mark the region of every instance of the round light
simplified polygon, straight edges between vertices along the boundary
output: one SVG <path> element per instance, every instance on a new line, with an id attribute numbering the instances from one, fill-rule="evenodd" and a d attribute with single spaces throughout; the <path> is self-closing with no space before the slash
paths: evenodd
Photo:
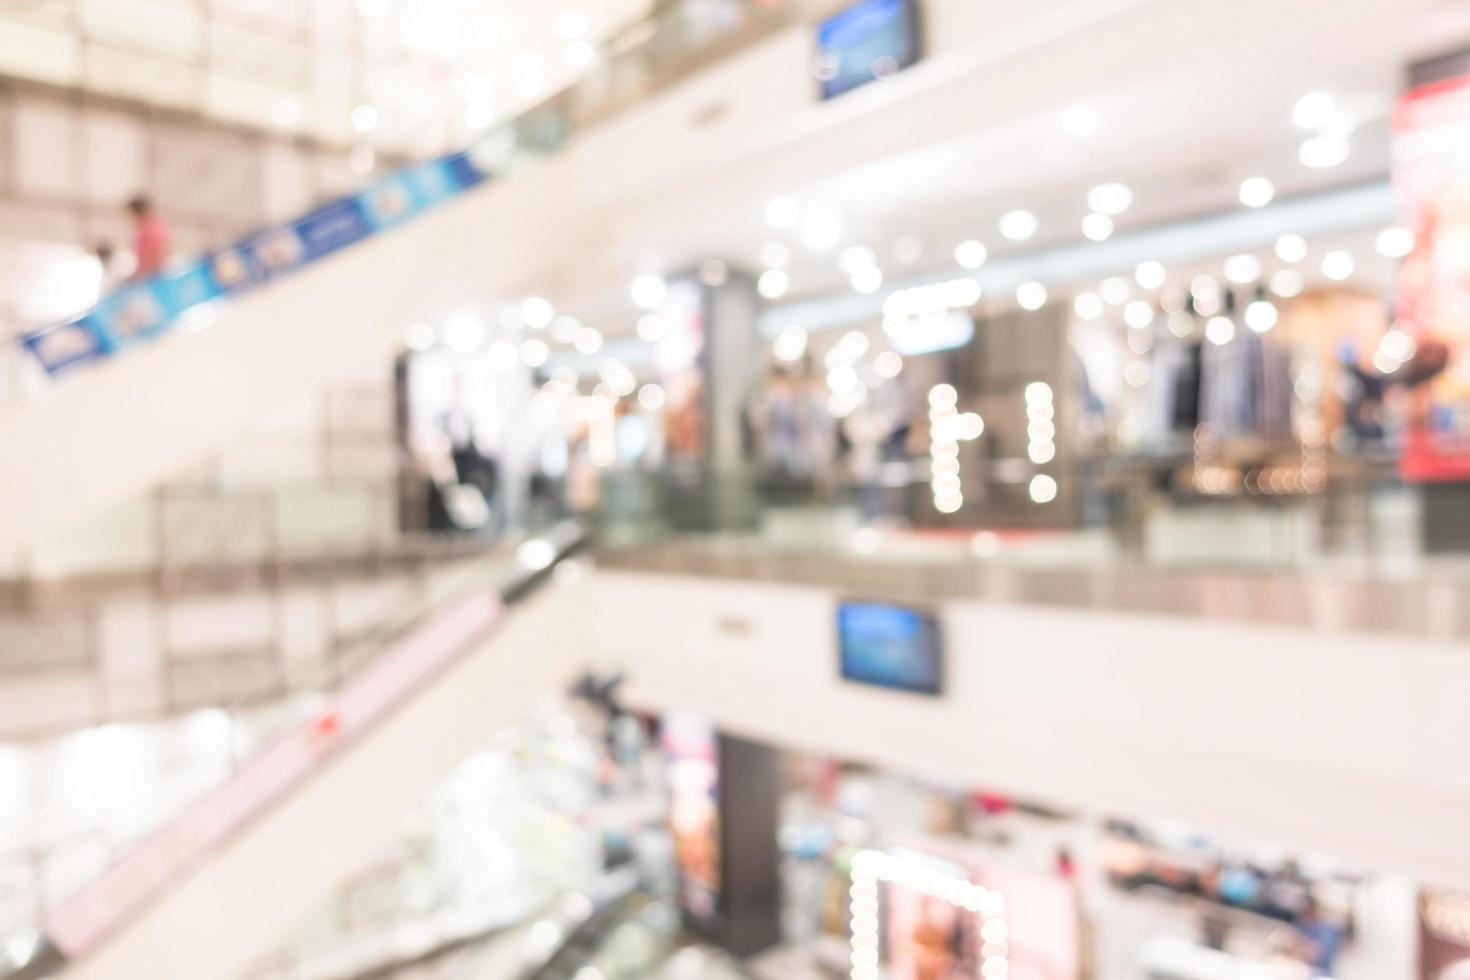
<path id="1" fill-rule="evenodd" d="M 776 339 L 774 345 L 774 353 L 777 359 L 786 363 L 796 362 L 803 357 L 807 349 L 808 339 L 806 331 L 799 327 L 792 326 L 783 329 Z"/>
<path id="2" fill-rule="evenodd" d="M 642 274 L 635 278 L 631 286 L 630 293 L 635 305 L 644 310 L 650 310 L 655 309 L 663 303 L 667 290 L 665 280 L 660 276 L 653 274 Z"/>
<path id="3" fill-rule="evenodd" d="M 808 215 L 801 229 L 802 241 L 808 248 L 817 251 L 824 251 L 835 246 L 841 237 L 842 227 L 840 219 L 833 211 L 819 210 Z"/>
<path id="4" fill-rule="evenodd" d="M 1242 204 L 1251 208 L 1266 207 L 1275 197 L 1275 186 L 1269 179 L 1262 177 L 1252 177 L 1242 182 L 1239 189 L 1239 198 Z"/>
<path id="5" fill-rule="evenodd" d="M 782 269 L 767 269 L 758 279 L 757 287 L 760 295 L 769 300 L 779 299 L 787 293 L 790 287 L 790 276 Z"/>
<path id="6" fill-rule="evenodd" d="M 1147 361 L 1139 359 L 1129 361 L 1124 370 L 1124 379 L 1129 386 L 1136 389 L 1140 389 L 1146 386 L 1151 376 L 1151 370 Z"/>
<path id="7" fill-rule="evenodd" d="M 1327 125 L 1333 119 L 1337 109 L 1336 99 L 1328 93 L 1314 92 L 1302 97 L 1295 105 L 1293 112 L 1293 121 L 1300 128 L 1306 130 L 1317 130 Z"/>
<path id="8" fill-rule="evenodd" d="M 1046 474 L 1039 474 L 1030 481 L 1029 488 L 1030 499 L 1037 504 L 1047 504 L 1053 502 L 1058 496 L 1058 484 L 1054 478 Z"/>
<path id="9" fill-rule="evenodd" d="M 551 336 L 557 343 L 570 344 L 574 342 L 577 335 L 582 328 L 582 323 L 576 317 L 566 315 L 556 317 L 551 325 Z"/>
<path id="10" fill-rule="evenodd" d="M 1306 258 L 1308 251 L 1307 242 L 1300 235 L 1288 234 L 1280 237 L 1275 246 L 1275 254 L 1281 261 L 1291 264 L 1299 263 Z"/>
<path id="11" fill-rule="evenodd" d="M 958 394 L 954 386 L 947 384 L 940 384 L 932 388 L 929 393 L 928 399 L 931 409 L 951 409 L 956 406 L 958 399 Z"/>
<path id="12" fill-rule="evenodd" d="M 1415 235 L 1411 229 L 1400 227 L 1393 227 L 1380 232 L 1375 241 L 1375 249 L 1379 255 L 1391 259 L 1403 259 L 1412 253 L 1415 247 Z"/>
<path id="13" fill-rule="evenodd" d="M 589 355 L 597 353 L 603 347 L 603 338 L 600 332 L 592 327 L 584 327 L 578 334 L 574 341 L 574 347 L 580 354 Z"/>
<path id="14" fill-rule="evenodd" d="M 999 220 L 999 229 L 1002 235 L 1009 240 L 1019 242 L 1028 240 L 1035 236 L 1039 228 L 1039 222 L 1035 214 L 1022 208 L 1007 213 Z"/>
<path id="15" fill-rule="evenodd" d="M 881 270 L 875 266 L 870 266 L 853 272 L 850 281 L 853 289 L 860 294 L 869 295 L 875 293 L 883 286 L 884 276 Z"/>
<path id="16" fill-rule="evenodd" d="M 544 365 L 549 357 L 550 351 L 549 346 L 543 341 L 538 338 L 529 338 L 522 343 L 520 353 L 522 361 L 529 367 L 536 368 Z"/>
<path id="17" fill-rule="evenodd" d="M 761 248 L 759 255 L 760 264 L 766 269 L 784 269 L 789 265 L 791 258 L 791 250 L 784 242 L 772 241 L 764 244 Z"/>
<path id="18" fill-rule="evenodd" d="M 1321 273 L 1329 279 L 1335 281 L 1344 281 L 1352 277 L 1356 268 L 1355 261 L 1350 253 L 1341 250 L 1328 253 L 1323 260 Z"/>
<path id="19" fill-rule="evenodd" d="M 1268 332 L 1276 326 L 1279 321 L 1279 312 L 1275 304 L 1265 299 L 1258 299 L 1248 305 L 1244 315 L 1244 320 L 1248 328 L 1258 334 Z"/>
<path id="20" fill-rule="evenodd" d="M 903 358 L 894 351 L 883 351 L 876 356 L 873 363 L 874 372 L 880 379 L 889 380 L 897 377 L 903 369 Z"/>
<path id="21" fill-rule="evenodd" d="M 523 300 L 520 309 L 521 320 L 527 326 L 533 329 L 544 329 L 551 324 L 555 316 L 555 310 L 551 303 L 542 297 L 532 296 Z"/>
<path id="22" fill-rule="evenodd" d="M 1234 339 L 1236 332 L 1235 324 L 1230 318 L 1222 316 L 1215 316 L 1210 319 L 1206 326 L 1206 338 L 1209 342 L 1218 346 L 1222 346 L 1229 343 Z"/>
<path id="23" fill-rule="evenodd" d="M 453 350 L 459 353 L 468 353 L 476 349 L 483 343 L 485 328 L 479 318 L 469 313 L 460 313 L 450 318 L 445 326 L 445 343 Z"/>
<path id="24" fill-rule="evenodd" d="M 1224 266 L 1224 273 L 1226 280 L 1235 285 L 1246 285 L 1256 282 L 1262 276 L 1262 263 L 1256 256 L 1248 254 L 1242 254 L 1228 258 Z"/>
<path id="25" fill-rule="evenodd" d="M 870 341 L 866 334 L 858 330 L 853 330 L 845 334 L 834 350 L 838 360 L 851 363 L 860 359 L 869 351 Z"/>
<path id="26" fill-rule="evenodd" d="M 840 364 L 828 371 L 827 384 L 832 393 L 845 394 L 853 392 L 860 384 L 860 380 L 855 369 L 850 364 Z"/>
<path id="27" fill-rule="evenodd" d="M 1193 333 L 1195 325 L 1194 318 L 1187 312 L 1180 310 L 1170 314 L 1167 324 L 1169 332 L 1174 336 L 1181 339 L 1189 337 Z"/>
<path id="28" fill-rule="evenodd" d="M 913 235 L 907 235 L 898 239 L 894 244 L 892 250 L 893 258 L 901 265 L 912 265 L 920 260 L 923 253 L 923 244 L 921 240 Z"/>
<path id="29" fill-rule="evenodd" d="M 1096 111 L 1085 105 L 1076 105 L 1068 108 L 1062 113 L 1061 121 L 1064 131 L 1070 136 L 1077 139 L 1084 139 L 1094 134 L 1100 126 L 1100 116 Z"/>
<path id="30" fill-rule="evenodd" d="M 1133 287 L 1128 279 L 1121 277 L 1110 277 L 1101 284 L 1100 291 L 1102 299 L 1108 304 L 1114 306 L 1121 306 L 1128 302 L 1133 296 Z"/>
<path id="31" fill-rule="evenodd" d="M 1034 281 L 1025 283 L 1018 287 L 1016 295 L 1017 301 L 1023 309 L 1030 311 L 1037 311 L 1046 305 L 1048 298 L 1047 290 L 1043 284 Z"/>
<path id="32" fill-rule="evenodd" d="M 591 64 L 596 56 L 596 50 L 592 44 L 584 40 L 577 40 L 567 45 L 565 56 L 567 64 L 573 67 L 584 67 Z"/>
<path id="33" fill-rule="evenodd" d="M 640 405 L 647 411 L 654 412 L 661 410 L 666 403 L 666 395 L 664 389 L 656 384 L 647 384 L 640 389 L 638 397 Z"/>
<path id="34" fill-rule="evenodd" d="M 1137 330 L 1142 330 L 1153 324 L 1156 315 L 1153 306 L 1144 300 L 1136 300 L 1127 304 L 1124 313 L 1124 320 L 1131 327 Z"/>
<path id="35" fill-rule="evenodd" d="M 801 221 L 801 207 L 794 197 L 783 195 L 772 199 L 766 207 L 766 218 L 769 224 L 778 229 L 787 230 L 794 229 Z"/>
<path id="36" fill-rule="evenodd" d="M 1301 294 L 1305 286 L 1304 280 L 1301 274 L 1295 270 L 1289 269 L 1284 269 L 1276 272 L 1269 281 L 1272 292 L 1284 298 L 1292 298 Z"/>
<path id="37" fill-rule="evenodd" d="M 1052 405 L 1055 396 L 1052 389 L 1046 382 L 1033 382 L 1028 384 L 1024 392 L 1024 397 L 1029 410 Z"/>
<path id="38" fill-rule="evenodd" d="M 649 343 L 655 343 L 662 339 L 666 331 L 666 324 L 660 316 L 651 313 L 645 315 L 638 320 L 637 327 L 637 333 L 640 339 Z"/>
<path id="39" fill-rule="evenodd" d="M 1120 215 L 1130 208 L 1134 200 L 1134 194 L 1128 186 L 1121 183 L 1114 182 L 1097 185 L 1089 193 L 1087 199 L 1090 209 L 1097 213 L 1110 216 Z"/>
<path id="40" fill-rule="evenodd" d="M 1334 136 L 1319 136 L 1304 141 L 1299 151 L 1299 160 L 1305 166 L 1315 169 L 1327 169 L 1335 167 L 1346 161 L 1351 153 L 1351 147 L 1346 139 Z"/>
<path id="41" fill-rule="evenodd" d="M 358 133 L 368 133 L 377 127 L 379 119 L 379 112 L 377 108 L 368 104 L 363 104 L 356 107 L 351 114 L 351 125 Z"/>
<path id="42" fill-rule="evenodd" d="M 1105 311 L 1103 300 L 1094 292 L 1084 292 L 1076 297 L 1074 301 L 1074 310 L 1079 318 L 1085 321 L 1094 321 L 1100 318 Z"/>
<path id="43" fill-rule="evenodd" d="M 968 270 L 976 270 L 982 267 L 988 259 L 988 250 L 984 244 L 976 240 L 969 240 L 960 244 L 955 251 L 955 257 L 960 266 Z"/>
<path id="44" fill-rule="evenodd" d="M 1106 241 L 1114 233 L 1115 225 L 1113 219 L 1104 214 L 1092 213 L 1084 217 L 1081 228 L 1085 237 L 1094 242 Z"/>
<path id="45" fill-rule="evenodd" d="M 1056 447 L 1054 442 L 1049 440 L 1031 442 L 1028 446 L 1028 457 L 1033 464 L 1044 465 L 1053 461 L 1056 456 Z"/>
<path id="46" fill-rule="evenodd" d="M 1135 272 L 1135 280 L 1142 289 L 1149 290 L 1155 290 L 1164 286 L 1167 281 L 1168 276 L 1166 268 L 1162 263 L 1155 261 L 1146 261 L 1138 266 Z"/>
<path id="47" fill-rule="evenodd" d="M 963 506 L 964 501 L 962 495 L 955 493 L 935 496 L 935 509 L 944 514 L 953 514 L 958 512 Z"/>

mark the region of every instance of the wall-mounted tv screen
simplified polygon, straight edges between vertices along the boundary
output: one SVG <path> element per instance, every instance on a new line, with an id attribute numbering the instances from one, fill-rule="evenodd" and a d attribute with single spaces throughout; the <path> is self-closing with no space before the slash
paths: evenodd
<path id="1" fill-rule="evenodd" d="M 942 692 L 943 666 L 939 624 L 933 613 L 913 608 L 879 603 L 851 602 L 839 605 L 837 619 L 841 674 L 844 680 L 891 689 L 937 696 Z"/>
<path id="2" fill-rule="evenodd" d="M 916 0 L 861 0 L 821 24 L 818 31 L 817 75 L 821 82 L 823 99 L 830 99 L 875 80 L 890 76 L 914 64 L 920 58 L 920 35 Z"/>

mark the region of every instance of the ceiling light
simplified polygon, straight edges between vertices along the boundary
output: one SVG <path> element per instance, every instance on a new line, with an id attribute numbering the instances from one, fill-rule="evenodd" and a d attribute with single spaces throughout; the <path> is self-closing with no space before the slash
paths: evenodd
<path id="1" fill-rule="evenodd" d="M 760 264 L 764 267 L 770 269 L 781 269 L 787 267 L 791 259 L 791 250 L 784 242 L 772 241 L 762 245 L 759 255 Z"/>
<path id="2" fill-rule="evenodd" d="M 450 318 L 445 326 L 445 339 L 447 346 L 458 353 L 468 353 L 476 349 L 484 342 L 484 324 L 472 313 L 459 313 Z"/>
<path id="3" fill-rule="evenodd" d="M 1308 246 L 1306 242 L 1300 235 L 1288 234 L 1280 237 L 1275 245 L 1275 254 L 1282 261 L 1291 264 L 1299 263 L 1305 259 L 1308 251 Z"/>
<path id="4" fill-rule="evenodd" d="M 350 119 L 353 129 L 360 133 L 370 132 L 377 127 L 379 120 L 379 112 L 376 107 L 368 104 L 361 104 L 352 111 Z"/>
<path id="5" fill-rule="evenodd" d="M 520 351 L 522 360 L 528 367 L 535 368 L 544 365 L 549 357 L 550 351 L 549 346 L 543 341 L 538 338 L 529 338 L 523 342 Z"/>
<path id="6" fill-rule="evenodd" d="M 1030 481 L 1029 488 L 1029 496 L 1034 503 L 1045 504 L 1053 502 L 1058 494 L 1058 484 L 1054 478 L 1046 474 L 1039 474 Z"/>
<path id="7" fill-rule="evenodd" d="M 1349 252 L 1339 250 L 1328 253 L 1323 259 L 1322 268 L 1323 275 L 1334 281 L 1344 281 L 1350 278 L 1354 273 L 1356 266 L 1355 260 Z"/>
<path id="8" fill-rule="evenodd" d="M 1121 183 L 1112 182 L 1099 185 L 1089 192 L 1087 200 L 1092 211 L 1103 215 L 1114 216 L 1122 214 L 1132 206 L 1134 195 L 1129 187 Z"/>
<path id="9" fill-rule="evenodd" d="M 782 269 L 768 269 L 759 277 L 757 285 L 760 295 L 769 300 L 776 300 L 786 295 L 790 287 L 790 276 Z"/>
<path id="10" fill-rule="evenodd" d="M 800 223 L 801 215 L 801 208 L 799 203 L 792 197 L 784 195 L 771 199 L 766 208 L 766 219 L 771 226 L 783 230 L 793 229 Z"/>
<path id="11" fill-rule="evenodd" d="M 982 267 L 988 259 L 988 250 L 984 244 L 976 240 L 967 240 L 959 245 L 955 251 L 955 257 L 960 266 L 968 270 L 976 270 Z"/>
<path id="12" fill-rule="evenodd" d="M 819 209 L 809 214 L 802 225 L 801 232 L 802 241 L 809 248 L 816 251 L 825 251 L 835 246 L 840 238 L 842 230 L 841 221 L 834 212 Z"/>
<path id="13" fill-rule="evenodd" d="M 806 352 L 808 341 L 807 333 L 801 328 L 792 326 L 783 329 L 776 339 L 774 345 L 774 353 L 777 359 L 783 362 L 790 363 L 800 360 Z"/>
<path id="14" fill-rule="evenodd" d="M 1111 277 L 1101 284 L 1100 291 L 1102 299 L 1111 306 L 1121 306 L 1133 297 L 1133 288 L 1128 279 L 1121 277 Z"/>
<path id="15" fill-rule="evenodd" d="M 662 409 L 666 403 L 666 393 L 660 385 L 650 383 L 645 385 L 639 390 L 638 399 L 641 407 L 650 412 L 656 412 Z"/>
<path id="16" fill-rule="evenodd" d="M 919 238 L 907 234 L 896 241 L 892 250 L 893 257 L 899 264 L 907 266 L 918 262 L 923 253 L 923 243 Z"/>
<path id="17" fill-rule="evenodd" d="M 578 334 L 574 342 L 574 346 L 578 353 L 589 355 L 597 353 L 603 347 L 603 338 L 600 332 L 592 327 L 584 327 Z"/>
<path id="18" fill-rule="evenodd" d="M 1388 259 L 1400 259 L 1406 257 L 1412 253 L 1415 247 L 1415 236 L 1412 230 L 1402 227 L 1393 227 L 1380 232 L 1375 241 L 1375 249 L 1378 254 Z"/>
<path id="19" fill-rule="evenodd" d="M 1234 339 L 1236 331 L 1234 323 L 1230 318 L 1223 316 L 1214 316 L 1208 322 L 1206 328 L 1206 338 L 1209 342 L 1218 346 L 1226 345 Z"/>
<path id="20" fill-rule="evenodd" d="M 1162 263 L 1155 261 L 1146 261 L 1138 266 L 1135 272 L 1135 279 L 1139 286 L 1146 290 L 1155 290 L 1164 286 L 1168 277 L 1167 271 Z"/>
<path id="21" fill-rule="evenodd" d="M 1346 139 L 1332 136 L 1319 136 L 1307 140 L 1300 146 L 1299 159 L 1302 164 L 1313 169 L 1326 169 L 1335 167 L 1347 160 L 1351 152 L 1351 147 Z"/>
<path id="22" fill-rule="evenodd" d="M 630 291 L 631 297 L 635 305 L 644 310 L 654 310 L 662 304 L 666 295 L 667 287 L 665 280 L 660 276 L 653 274 L 641 274 L 633 280 Z"/>
<path id="23" fill-rule="evenodd" d="M 300 120 L 300 104 L 296 99 L 286 98 L 277 101 L 272 108 L 272 120 L 278 127 L 287 128 L 295 125 Z"/>
<path id="24" fill-rule="evenodd" d="M 1245 323 L 1255 333 L 1266 333 L 1275 327 L 1279 321 L 1279 312 L 1275 304 L 1264 298 L 1253 301 L 1247 306 L 1244 316 Z"/>
<path id="25" fill-rule="evenodd" d="M 1247 285 L 1256 281 L 1262 276 L 1262 263 L 1256 256 L 1247 254 L 1233 256 L 1226 260 L 1224 267 L 1224 273 L 1226 280 L 1236 285 Z"/>
<path id="26" fill-rule="evenodd" d="M 1100 318 L 1106 310 L 1103 301 L 1095 292 L 1085 292 L 1078 295 L 1074 301 L 1074 310 L 1079 318 L 1085 321 L 1094 321 Z"/>
<path id="27" fill-rule="evenodd" d="M 520 307 L 520 314 L 522 322 L 527 326 L 533 329 L 543 329 L 550 325 L 555 316 L 555 312 L 551 303 L 542 297 L 532 296 L 523 300 Z"/>
<path id="28" fill-rule="evenodd" d="M 1156 315 L 1153 306 L 1145 300 L 1136 300 L 1127 304 L 1124 313 L 1124 319 L 1127 324 L 1137 330 L 1142 330 L 1152 325 Z"/>
<path id="29" fill-rule="evenodd" d="M 872 249 L 862 245 L 853 245 L 843 250 L 839 257 L 839 268 L 846 274 L 850 276 L 854 275 L 860 271 L 874 267 L 876 263 L 876 255 Z"/>
<path id="30" fill-rule="evenodd" d="M 1239 189 L 1239 198 L 1242 204 L 1251 208 L 1266 207 L 1275 197 L 1275 186 L 1269 179 L 1262 177 L 1251 177 L 1242 182 Z"/>
<path id="31" fill-rule="evenodd" d="M 852 288 L 860 294 L 869 295 L 877 292 L 882 286 L 884 279 L 882 271 L 875 266 L 868 266 L 852 274 L 851 279 Z"/>
<path id="32" fill-rule="evenodd" d="M 1035 236 L 1039 227 L 1039 222 L 1035 214 L 1023 209 L 1010 211 L 999 220 L 999 229 L 1002 235 L 1009 240 L 1018 242 L 1028 240 Z"/>
<path id="33" fill-rule="evenodd" d="M 1047 291 L 1043 283 L 1033 281 L 1022 284 L 1017 290 L 1016 297 L 1021 307 L 1028 311 L 1037 311 L 1046 305 L 1048 298 Z"/>
<path id="34" fill-rule="evenodd" d="M 1305 286 L 1302 274 L 1292 269 L 1283 269 L 1274 273 L 1270 281 L 1271 291 L 1284 298 L 1293 298 L 1301 294 Z"/>
<path id="35" fill-rule="evenodd" d="M 883 351 L 875 357 L 873 364 L 875 374 L 881 379 L 888 380 L 895 378 L 901 373 L 903 366 L 903 358 L 894 351 Z"/>
<path id="36" fill-rule="evenodd" d="M 1194 329 L 1195 323 L 1194 318 L 1188 313 L 1181 310 L 1171 313 L 1167 322 L 1168 331 L 1174 336 L 1182 339 L 1190 336 Z"/>
<path id="37" fill-rule="evenodd" d="M 1113 219 L 1103 214 L 1093 213 L 1086 216 L 1082 223 L 1082 230 L 1085 237 L 1094 242 L 1102 242 L 1111 237 L 1115 229 L 1115 224 Z"/>
<path id="38" fill-rule="evenodd" d="M 1064 131 L 1073 138 L 1084 139 L 1092 135 L 1098 130 L 1100 123 L 1100 116 L 1096 111 L 1085 105 L 1076 105 L 1068 108 L 1063 112 L 1061 120 Z"/>
<path id="39" fill-rule="evenodd" d="M 1300 128 L 1306 130 L 1316 130 L 1328 124 L 1336 113 L 1337 106 L 1334 97 L 1327 93 L 1317 92 L 1306 95 L 1297 101 L 1293 111 L 1293 121 Z"/>

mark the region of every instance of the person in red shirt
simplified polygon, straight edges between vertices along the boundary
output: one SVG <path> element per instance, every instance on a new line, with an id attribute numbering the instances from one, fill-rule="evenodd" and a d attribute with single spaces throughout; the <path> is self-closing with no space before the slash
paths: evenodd
<path id="1" fill-rule="evenodd" d="M 134 246 L 136 266 L 131 278 L 135 281 L 150 277 L 161 271 L 168 260 L 170 248 L 170 237 L 168 227 L 155 210 L 152 202 L 148 197 L 139 195 L 129 202 L 127 208 L 133 217 L 135 233 Z"/>

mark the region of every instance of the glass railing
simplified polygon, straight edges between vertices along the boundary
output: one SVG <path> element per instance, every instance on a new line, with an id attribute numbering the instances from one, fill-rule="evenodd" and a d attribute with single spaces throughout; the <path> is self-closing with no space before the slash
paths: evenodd
<path id="1" fill-rule="evenodd" d="M 410 220 L 478 186 L 560 151 L 579 132 L 630 102 L 700 66 L 713 50 L 762 36 L 791 19 L 791 0 L 685 0 L 661 5 L 649 18 L 607 41 L 595 66 L 578 82 L 516 118 L 491 130 L 467 150 L 422 162 L 379 179 L 358 194 L 328 203 L 285 225 L 264 229 L 205 255 L 173 263 L 164 273 L 122 286 L 85 313 L 65 323 L 38 325 L 0 354 L 0 374 L 16 383 L 0 383 L 0 392 L 16 398 L 45 388 L 28 382 L 14 361 L 29 356 L 53 379 L 174 332 L 205 328 L 218 317 L 222 304 Z"/>
<path id="2" fill-rule="evenodd" d="M 170 878 L 204 855 L 235 827 L 285 798 L 327 746 L 340 746 L 416 692 L 417 679 L 463 652 L 469 640 L 498 621 L 499 609 L 526 597 L 560 564 L 583 546 L 581 526 L 569 522 L 521 543 L 509 556 L 463 570 L 463 575 L 415 597 L 370 635 L 293 679 L 288 689 L 269 704 L 224 704 L 181 720 L 180 725 L 208 728 L 209 757 L 194 757 L 148 793 L 157 796 L 148 815 L 132 812 L 124 821 L 111 805 L 98 808 L 95 825 L 74 827 L 63 838 L 41 839 L 0 853 L 0 978 L 22 980 L 52 974 L 68 954 L 84 953 L 92 940 L 125 919 L 136 900 L 139 904 L 166 886 Z M 111 742 L 128 739 L 126 729 L 111 725 L 74 736 L 94 749 L 103 770 Z M 88 889 L 103 889 L 111 922 L 101 922 L 85 898 Z"/>

